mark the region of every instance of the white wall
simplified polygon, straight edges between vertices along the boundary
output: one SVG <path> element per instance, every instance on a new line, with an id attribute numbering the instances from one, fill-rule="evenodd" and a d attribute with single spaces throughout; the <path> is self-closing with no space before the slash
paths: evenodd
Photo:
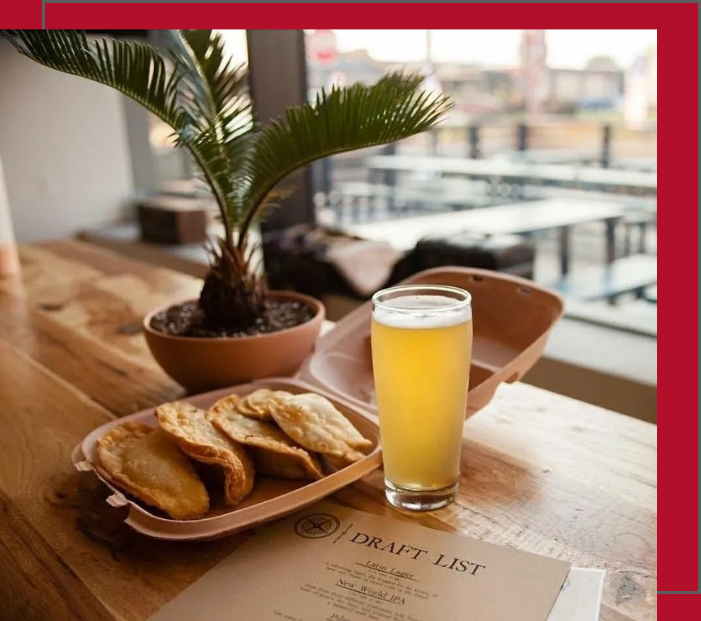
<path id="1" fill-rule="evenodd" d="M 0 158 L 3 163 L 9 203 L 17 239 L 22 242 L 71 236 L 83 228 L 114 220 L 122 214 L 133 189 L 122 96 L 111 89 L 86 80 L 45 68 L 21 56 L 5 41 L 0 40 Z"/>

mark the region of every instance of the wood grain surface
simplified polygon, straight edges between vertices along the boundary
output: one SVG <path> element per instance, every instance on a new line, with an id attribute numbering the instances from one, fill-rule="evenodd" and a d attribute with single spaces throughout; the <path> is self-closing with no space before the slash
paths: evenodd
<path id="1" fill-rule="evenodd" d="M 126 510 L 110 508 L 104 501 L 108 492 L 92 474 L 74 471 L 70 453 L 88 432 L 106 421 L 184 395 L 184 390 L 167 377 L 152 360 L 140 330 L 141 318 L 151 307 L 196 296 L 202 283 L 197 279 L 140 263 L 81 242 L 61 241 L 20 247 L 21 274 L 0 280 L 0 551 L 0 619 L 143 620 L 231 552 L 247 537 L 246 533 L 212 542 L 182 544 L 147 539 L 122 524 Z M 360 509 L 567 560 L 578 566 L 606 569 L 601 620 L 656 619 L 656 426 L 523 384 L 503 385 L 490 405 L 466 423 L 459 497 L 450 507 L 428 514 L 408 516 L 390 509 L 383 497 L 381 471 L 336 494 L 335 501 Z"/>

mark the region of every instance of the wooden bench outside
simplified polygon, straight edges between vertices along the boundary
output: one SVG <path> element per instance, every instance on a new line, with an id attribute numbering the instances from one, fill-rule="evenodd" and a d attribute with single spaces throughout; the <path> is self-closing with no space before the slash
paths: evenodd
<path id="1" fill-rule="evenodd" d="M 647 239 L 648 227 L 656 227 L 657 217 L 657 213 L 648 210 L 634 209 L 626 213 L 623 219 L 624 235 L 624 255 L 629 255 L 633 254 L 632 231 L 637 229 L 637 253 L 643 254 L 647 254 Z"/>
<path id="2" fill-rule="evenodd" d="M 470 159 L 466 158 L 387 155 L 378 155 L 367 158 L 366 165 L 374 174 L 381 173 L 387 178 L 396 180 L 396 173 L 438 173 L 448 176 L 458 175 L 467 178 L 489 180 L 498 180 L 503 183 L 521 185 L 525 184 L 621 193 L 640 196 L 657 196 L 657 173 L 650 173 L 557 164 L 532 164 L 521 162 Z"/>
<path id="3" fill-rule="evenodd" d="M 615 224 L 625 213 L 624 205 L 614 202 L 594 202 L 566 199 L 547 199 L 491 207 L 398 219 L 380 223 L 376 222 L 343 226 L 346 231 L 363 238 L 388 241 L 397 249 L 403 251 L 412 249 L 420 239 L 428 235 L 465 231 L 476 235 L 491 236 L 511 234 L 522 235 L 555 229 L 559 230 L 561 274 L 569 273 L 570 251 L 570 229 L 575 226 L 592 222 L 601 222 L 605 224 L 606 246 L 606 263 L 613 262 L 615 253 Z"/>
<path id="4" fill-rule="evenodd" d="M 649 255 L 631 255 L 604 266 L 593 266 L 562 277 L 551 286 L 566 296 L 581 300 L 590 300 L 607 299 L 614 302 L 618 296 L 628 293 L 633 293 L 642 297 L 644 290 L 657 283 L 657 258 Z"/>
<path id="5" fill-rule="evenodd" d="M 643 296 L 645 300 L 653 304 L 657 304 L 657 285 L 649 287 L 644 290 Z"/>
<path id="6" fill-rule="evenodd" d="M 338 192 L 342 200 L 361 201 L 371 201 L 376 208 L 378 204 L 386 207 L 388 211 L 401 212 L 407 207 L 413 210 L 430 212 L 451 210 L 455 211 L 492 206 L 498 204 L 503 204 L 504 198 L 478 194 L 472 191 L 458 187 L 452 187 L 425 182 L 421 187 L 404 185 L 392 186 L 386 184 L 355 181 L 340 184 Z"/>

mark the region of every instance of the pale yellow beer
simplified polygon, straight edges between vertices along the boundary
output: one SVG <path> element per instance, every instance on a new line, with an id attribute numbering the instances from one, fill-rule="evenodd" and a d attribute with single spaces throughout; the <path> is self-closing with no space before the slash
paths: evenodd
<path id="1" fill-rule="evenodd" d="M 375 295 L 371 333 L 374 380 L 383 451 L 385 478 L 390 501 L 405 508 L 434 508 L 447 504 L 453 496 L 459 475 L 462 434 L 467 396 L 472 344 L 472 320 L 469 294 L 459 289 L 419 287 L 390 289 Z M 400 501 L 413 493 L 415 499 L 407 504 Z M 439 492 L 433 500 L 430 492 Z"/>

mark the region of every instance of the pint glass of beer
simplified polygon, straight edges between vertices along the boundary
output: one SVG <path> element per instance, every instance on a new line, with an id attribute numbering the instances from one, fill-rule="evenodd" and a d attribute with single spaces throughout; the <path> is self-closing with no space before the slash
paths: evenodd
<path id="1" fill-rule="evenodd" d="M 443 507 L 453 500 L 458 485 L 462 434 L 467 397 L 472 345 L 471 295 L 464 290 L 448 286 L 419 285 L 394 287 L 380 291 L 373 296 L 371 339 L 374 378 L 383 454 L 386 498 L 397 508 L 413 510 L 429 510 Z"/>

